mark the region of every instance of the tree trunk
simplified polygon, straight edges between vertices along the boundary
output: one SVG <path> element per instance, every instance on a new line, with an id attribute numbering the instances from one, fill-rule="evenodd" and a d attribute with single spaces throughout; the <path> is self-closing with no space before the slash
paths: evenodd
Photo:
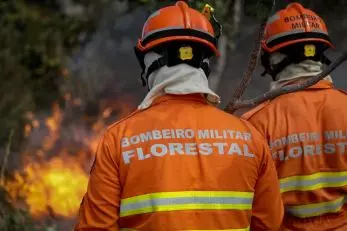
<path id="1" fill-rule="evenodd" d="M 210 84 L 211 89 L 215 91 L 217 90 L 221 81 L 227 62 L 228 50 L 233 50 L 235 47 L 235 39 L 236 41 L 240 31 L 240 24 L 242 20 L 244 8 L 244 0 L 229 0 L 227 3 L 228 9 L 225 13 L 224 17 L 226 21 L 225 25 L 226 33 L 220 37 L 218 45 L 221 55 L 217 61 L 216 65 L 209 78 Z"/>
<path id="2" fill-rule="evenodd" d="M 240 24 L 243 16 L 244 6 L 244 1 L 242 0 L 234 0 L 233 9 L 233 33 L 234 35 L 238 35 L 240 31 Z"/>
<path id="3" fill-rule="evenodd" d="M 236 46 L 237 41 L 240 31 L 240 25 L 243 17 L 244 9 L 244 0 L 228 0 L 226 4 L 228 8 L 228 9 L 225 13 L 224 17 L 225 23 L 224 25 L 225 31 L 224 33 L 227 35 L 228 39 L 228 47 L 232 50 L 234 50 Z"/>
<path id="4" fill-rule="evenodd" d="M 220 52 L 220 56 L 218 60 L 217 58 L 217 62 L 210 75 L 209 80 L 209 85 L 212 90 L 217 91 L 218 88 L 226 66 L 228 54 L 228 38 L 224 35 L 222 35 L 219 40 L 218 45 L 219 50 Z"/>

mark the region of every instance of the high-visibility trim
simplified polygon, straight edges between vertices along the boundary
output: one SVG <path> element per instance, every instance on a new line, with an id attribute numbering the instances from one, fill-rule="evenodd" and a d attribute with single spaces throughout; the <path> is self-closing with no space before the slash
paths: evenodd
<path id="1" fill-rule="evenodd" d="M 182 192 L 163 192 L 147 194 L 124 199 L 121 200 L 120 215 L 122 217 L 139 214 L 154 212 L 184 210 L 251 210 L 254 192 L 244 192 L 222 191 L 184 191 Z"/>
<path id="2" fill-rule="evenodd" d="M 276 13 L 276 14 L 273 15 L 268 18 L 267 23 L 268 24 L 270 24 L 274 22 L 275 21 L 279 20 L 280 19 L 280 15 Z"/>
<path id="3" fill-rule="evenodd" d="M 203 39 L 211 43 L 216 46 L 218 42 L 216 37 L 215 37 L 211 34 L 205 31 L 194 29 L 188 29 L 184 28 L 182 29 L 178 27 L 167 27 L 169 28 L 159 29 L 151 32 L 146 35 L 142 40 L 141 45 L 145 46 L 150 43 L 159 39 L 168 37 L 187 36 L 189 36 Z"/>
<path id="4" fill-rule="evenodd" d="M 343 205 L 347 203 L 347 197 L 341 197 L 337 199 L 332 201 L 319 203 L 304 205 L 288 207 L 286 209 L 287 212 L 294 216 L 302 218 L 306 218 L 315 216 L 319 216 L 328 213 L 333 213 L 337 212 L 341 209 Z"/>
<path id="5" fill-rule="evenodd" d="M 299 176 L 295 176 L 284 178 L 280 180 L 281 193 L 292 191 L 307 191 L 319 189 L 323 188 L 347 186 L 347 171 L 344 172 L 324 172 L 316 173 L 311 175 Z"/>
<path id="6" fill-rule="evenodd" d="M 142 40 L 144 41 L 148 38 L 146 37 L 152 36 L 152 34 L 159 33 L 164 31 L 173 30 L 180 29 L 184 29 L 184 27 L 182 26 L 167 26 L 169 27 L 159 29 L 153 30 L 149 32 L 145 35 L 142 35 Z M 143 46 L 145 44 L 143 43 L 147 43 L 146 42 L 142 42 Z"/>
<path id="7" fill-rule="evenodd" d="M 271 36 L 266 40 L 267 44 L 268 44 L 274 40 L 276 39 L 290 35 L 301 33 L 305 32 L 305 30 L 303 29 L 295 29 L 297 30 L 293 30 L 285 32 L 284 32 Z"/>
<path id="8" fill-rule="evenodd" d="M 314 39 L 315 41 L 319 41 L 316 39 L 320 39 L 323 40 L 327 42 L 331 42 L 331 41 L 328 35 L 323 31 L 317 29 L 311 32 L 305 32 L 299 33 L 298 31 L 286 32 L 283 33 L 279 35 L 275 35 L 269 38 L 266 43 L 269 48 L 271 48 L 275 46 L 285 42 L 303 39 Z"/>

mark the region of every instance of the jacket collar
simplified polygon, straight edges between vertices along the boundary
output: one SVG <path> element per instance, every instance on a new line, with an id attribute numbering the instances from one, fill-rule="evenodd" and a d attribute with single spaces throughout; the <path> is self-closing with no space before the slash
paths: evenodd
<path id="1" fill-rule="evenodd" d="M 157 98 L 153 101 L 153 105 L 159 104 L 166 101 L 172 100 L 191 101 L 199 102 L 207 104 L 207 102 L 203 95 L 198 93 L 193 93 L 195 94 L 178 95 L 168 94 L 161 96 Z M 334 84 L 332 82 L 324 80 L 322 80 L 317 83 L 307 88 L 308 89 L 329 89 L 334 88 Z"/>
<path id="2" fill-rule="evenodd" d="M 320 81 L 313 85 L 307 88 L 308 89 L 329 89 L 334 88 L 334 84 L 330 81 L 324 80 L 320 80 Z M 289 83 L 285 85 L 284 86 L 292 85 L 297 84 L 298 84 L 298 82 L 291 82 L 293 83 Z"/>
<path id="3" fill-rule="evenodd" d="M 153 101 L 153 105 L 159 104 L 166 101 L 172 100 L 189 101 L 193 101 L 197 102 L 206 103 L 207 105 L 207 102 L 203 95 L 198 93 L 193 93 L 195 94 L 178 95 L 168 94 L 161 96 L 157 98 Z"/>
<path id="4" fill-rule="evenodd" d="M 317 83 L 307 88 L 312 89 L 327 89 L 334 88 L 334 84 L 331 82 L 326 80 L 322 80 Z"/>

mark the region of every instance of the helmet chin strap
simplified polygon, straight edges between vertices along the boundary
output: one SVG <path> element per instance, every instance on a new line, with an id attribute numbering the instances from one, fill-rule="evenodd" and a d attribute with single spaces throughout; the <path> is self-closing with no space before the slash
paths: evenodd
<path id="1" fill-rule="evenodd" d="M 272 65 L 270 63 L 270 68 L 262 73 L 263 76 L 267 73 L 271 75 L 273 80 L 273 81 L 277 81 L 277 77 L 279 73 L 283 71 L 286 67 L 292 64 L 299 63 L 307 59 L 304 58 L 300 59 L 296 59 L 290 56 L 286 56 L 282 61 L 276 64 Z M 320 60 L 323 64 L 330 65 L 331 62 L 324 54 L 322 60 Z"/>
<path id="2" fill-rule="evenodd" d="M 149 76 L 155 71 L 165 66 L 169 67 L 184 63 L 193 67 L 197 68 L 201 68 L 204 72 L 207 78 L 209 77 L 211 71 L 208 58 L 202 50 L 195 46 L 190 47 L 189 45 L 176 44 L 176 45 L 165 47 L 158 52 L 153 51 L 146 54 L 143 59 L 143 63 L 141 77 L 142 82 L 143 86 L 147 86 L 149 91 L 148 80 Z"/>
<path id="3" fill-rule="evenodd" d="M 296 64 L 300 63 L 305 60 L 309 60 L 318 61 L 329 66 L 331 62 L 323 52 L 328 48 L 322 45 L 321 46 L 317 45 L 318 51 L 311 54 L 305 53 L 307 46 L 314 46 L 311 44 L 297 44 L 288 47 L 277 52 L 285 57 L 281 61 L 274 63 L 270 61 L 271 54 L 267 52 L 262 53 L 261 61 L 262 65 L 265 69 L 261 75 L 264 76 L 268 74 L 272 77 L 273 81 L 277 81 L 277 75 L 281 72 L 288 66 L 292 64 Z"/>

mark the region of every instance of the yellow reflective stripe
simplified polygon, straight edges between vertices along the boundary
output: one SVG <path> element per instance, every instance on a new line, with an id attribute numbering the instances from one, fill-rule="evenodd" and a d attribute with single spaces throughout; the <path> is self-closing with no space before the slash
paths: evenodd
<path id="1" fill-rule="evenodd" d="M 139 214 L 164 211 L 187 210 L 196 210 L 200 209 L 205 210 L 229 210 L 233 209 L 242 210 L 248 210 L 252 208 L 253 192 L 243 192 L 221 191 L 184 191 L 182 192 L 165 192 L 146 194 L 124 199 L 121 200 L 120 213 L 121 217 Z"/>
<path id="2" fill-rule="evenodd" d="M 304 218 L 323 215 L 323 214 L 327 213 L 331 213 L 338 212 L 347 201 L 347 197 L 341 197 L 337 199 L 332 201 L 319 203 L 304 205 L 287 207 L 286 210 L 289 213 L 297 217 Z"/>
<path id="3" fill-rule="evenodd" d="M 330 187 L 339 187 L 347 185 L 347 171 L 344 172 L 322 172 L 309 175 L 299 176 L 294 176 L 281 179 L 280 178 L 281 193 L 291 191 L 306 191 Z"/>
<path id="4" fill-rule="evenodd" d="M 128 198 L 124 199 L 122 199 L 122 203 L 139 202 L 137 201 L 143 200 L 161 198 L 171 198 L 176 197 L 174 198 L 185 197 L 230 197 L 237 196 L 235 197 L 253 198 L 253 192 L 245 192 L 225 191 L 181 191 L 177 192 L 160 192 L 141 195 Z"/>

